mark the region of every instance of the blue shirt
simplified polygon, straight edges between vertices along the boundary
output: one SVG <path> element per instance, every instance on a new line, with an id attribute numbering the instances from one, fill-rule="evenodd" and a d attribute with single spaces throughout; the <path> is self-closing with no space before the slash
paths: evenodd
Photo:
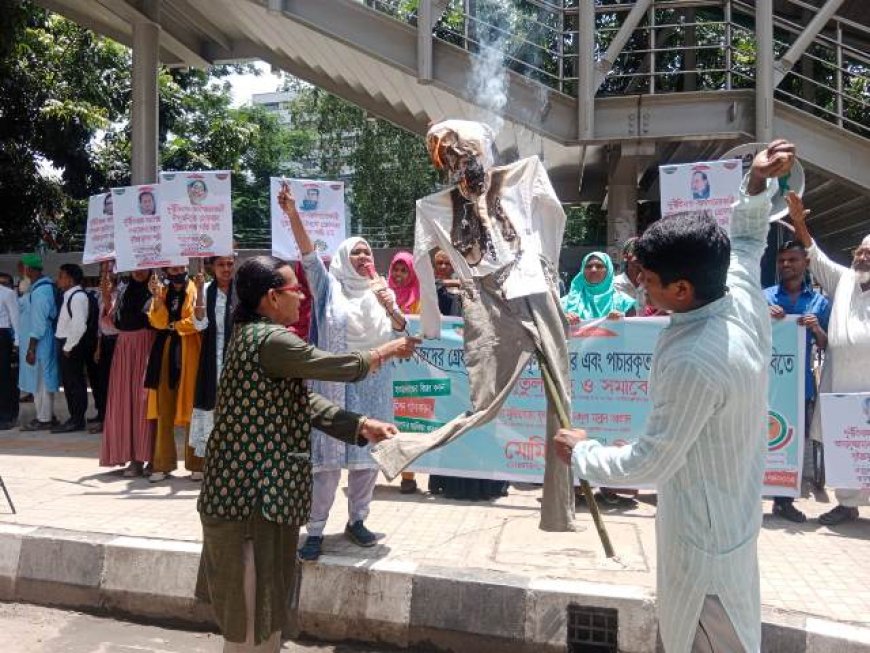
<path id="1" fill-rule="evenodd" d="M 787 315 L 803 315 L 812 314 L 816 316 L 822 329 L 827 333 L 831 310 L 830 301 L 819 293 L 812 290 L 809 284 L 805 282 L 800 293 L 793 304 L 788 292 L 779 284 L 766 288 L 764 292 L 769 305 L 774 305 L 782 307 Z M 807 329 L 805 399 L 809 401 L 815 398 L 815 385 L 812 370 L 812 345 L 815 339 L 811 330 Z"/>

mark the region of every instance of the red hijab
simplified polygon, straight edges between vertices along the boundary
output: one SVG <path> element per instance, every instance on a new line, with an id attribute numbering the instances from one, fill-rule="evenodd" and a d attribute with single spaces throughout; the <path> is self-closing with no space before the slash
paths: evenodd
<path id="1" fill-rule="evenodd" d="M 419 282 L 415 270 L 413 260 L 413 255 L 409 252 L 400 251 L 396 253 L 391 262 L 388 278 L 388 287 L 394 291 L 399 309 L 404 313 L 414 313 L 420 298 L 420 291 Z M 408 276 L 403 285 L 399 286 L 395 280 L 393 269 L 398 262 L 404 263 L 408 270 Z"/>

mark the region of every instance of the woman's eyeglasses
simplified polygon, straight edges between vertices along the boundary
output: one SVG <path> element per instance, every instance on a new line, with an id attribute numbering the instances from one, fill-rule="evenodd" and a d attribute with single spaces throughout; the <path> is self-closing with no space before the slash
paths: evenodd
<path id="1" fill-rule="evenodd" d="M 303 289 L 301 285 L 297 284 L 292 284 L 290 285 L 286 285 L 274 288 L 275 292 L 291 292 L 302 293 Z"/>

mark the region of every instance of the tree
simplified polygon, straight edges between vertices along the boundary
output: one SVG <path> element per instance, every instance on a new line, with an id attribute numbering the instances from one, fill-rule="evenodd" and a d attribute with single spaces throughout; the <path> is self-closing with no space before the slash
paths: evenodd
<path id="1" fill-rule="evenodd" d="M 295 80 L 289 80 L 284 88 L 296 94 L 291 106 L 293 131 L 300 146 L 296 153 L 304 164 L 301 176 L 340 179 L 347 182 L 347 201 L 352 220 L 351 231 L 368 239 L 373 246 L 412 246 L 416 199 L 435 191 L 439 176 L 429 160 L 422 137 L 405 131 L 385 121 L 369 116 L 360 108 L 326 92 Z M 307 155 L 302 152 L 308 146 Z"/>
<path id="2" fill-rule="evenodd" d="M 4 249 L 19 250 L 32 248 L 47 228 L 53 226 L 61 246 L 69 241 L 70 233 L 78 225 L 65 223 L 62 218 L 81 200 L 106 185 L 107 181 L 95 160 L 92 141 L 98 131 L 123 118 L 129 96 L 129 53 L 125 48 L 27 2 L 0 0 L 0 201 L 4 214 L 0 227 L 0 240 Z M 59 171 L 58 179 L 46 174 L 45 167 Z"/>

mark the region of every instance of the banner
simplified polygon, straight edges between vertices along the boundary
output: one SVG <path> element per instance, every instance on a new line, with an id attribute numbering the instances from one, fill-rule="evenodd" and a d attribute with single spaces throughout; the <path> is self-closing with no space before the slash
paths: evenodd
<path id="1" fill-rule="evenodd" d="M 113 216 L 113 197 L 111 192 L 90 196 L 88 206 L 88 213 L 85 237 L 85 244 L 83 254 L 83 264 L 97 263 L 115 258 L 115 230 Z"/>
<path id="2" fill-rule="evenodd" d="M 641 433 L 651 409 L 648 378 L 657 337 L 668 322 L 668 318 L 631 318 L 619 321 L 600 321 L 583 325 L 569 338 L 569 360 L 572 388 L 571 423 L 604 444 L 619 446 L 634 440 Z M 496 419 L 443 448 L 434 450 L 419 459 L 410 469 L 435 474 L 540 483 L 543 477 L 546 435 L 546 411 L 545 390 L 536 362 L 531 362 L 525 371 Z M 394 423 L 404 432 L 430 432 L 470 407 L 469 379 L 464 366 L 462 318 L 443 318 L 441 339 L 424 341 L 412 360 L 393 362 Z M 799 496 L 803 455 L 805 334 L 793 316 L 773 323 L 774 351 L 770 364 L 768 449 L 764 493 L 779 496 Z M 419 332 L 418 318 L 410 317 L 409 330 Z"/>
<path id="3" fill-rule="evenodd" d="M 187 259 L 182 257 L 171 257 L 165 254 L 161 218 L 158 212 L 158 185 L 140 185 L 112 189 L 114 224 L 114 234 L 116 258 L 116 268 L 118 272 L 172 266 L 187 265 Z"/>
<path id="4" fill-rule="evenodd" d="M 848 489 L 870 489 L 870 393 L 850 393 L 846 394 L 821 394 L 821 414 L 825 459 L 825 471 L 826 483 L 829 487 Z"/>
<path id="5" fill-rule="evenodd" d="M 297 244 L 292 232 L 289 220 L 278 205 L 277 197 L 283 182 L 288 183 L 296 203 L 296 207 L 317 252 L 321 256 L 331 254 L 346 237 L 346 215 L 343 182 L 290 179 L 271 177 L 270 184 L 272 251 L 273 255 L 284 260 L 298 260 L 300 256 Z"/>
<path id="6" fill-rule="evenodd" d="M 663 217 L 687 211 L 709 211 L 721 226 L 729 228 L 733 204 L 737 201 L 742 180 L 742 165 L 740 159 L 733 159 L 698 163 L 659 166 L 661 213 Z"/>
<path id="7" fill-rule="evenodd" d="M 164 172 L 160 174 L 160 211 L 162 218 L 163 251 L 169 256 L 204 258 L 215 256 L 229 256 L 233 254 L 233 234 L 231 192 L 231 173 L 226 171 L 200 171 L 196 172 Z"/>

